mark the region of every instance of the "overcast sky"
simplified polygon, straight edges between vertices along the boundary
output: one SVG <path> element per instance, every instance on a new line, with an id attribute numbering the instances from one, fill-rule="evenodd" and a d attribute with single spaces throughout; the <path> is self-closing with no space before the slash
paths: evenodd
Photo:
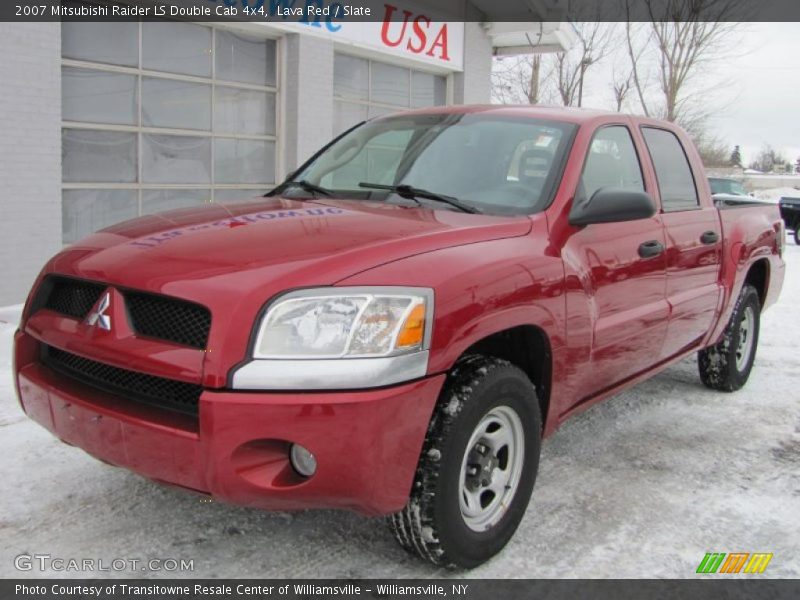
<path id="1" fill-rule="evenodd" d="M 745 164 L 750 162 L 765 143 L 771 145 L 793 164 L 800 155 L 800 23 L 749 23 L 742 26 L 740 43 L 736 43 L 736 57 L 717 65 L 708 78 L 719 83 L 708 93 L 712 104 L 726 106 L 711 125 L 712 130 L 731 145 L 740 144 Z M 592 91 L 585 104 L 608 108 L 613 105 L 610 87 L 611 65 L 605 65 L 592 75 L 590 82 Z"/>
<path id="2" fill-rule="evenodd" d="M 792 163 L 800 156 L 800 23 L 755 23 L 748 25 L 744 36 L 745 54 L 728 66 L 729 79 L 739 90 L 738 99 L 718 119 L 716 126 L 722 136 L 732 144 L 742 144 L 745 159 L 748 163 L 764 143 L 769 143 L 784 154 Z"/>

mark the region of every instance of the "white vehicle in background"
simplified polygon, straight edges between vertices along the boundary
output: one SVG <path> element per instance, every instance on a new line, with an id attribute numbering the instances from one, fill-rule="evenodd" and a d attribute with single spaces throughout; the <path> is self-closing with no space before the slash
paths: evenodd
<path id="1" fill-rule="evenodd" d="M 711 192 L 713 196 L 720 194 L 731 196 L 750 196 L 741 182 L 731 178 L 715 177 L 707 177 L 711 188 Z"/>
<path id="2" fill-rule="evenodd" d="M 761 194 L 748 193 L 742 182 L 731 178 L 721 177 L 708 177 L 713 199 L 718 206 L 732 206 L 744 204 L 778 204 L 778 199 L 768 195 L 762 197 Z"/>

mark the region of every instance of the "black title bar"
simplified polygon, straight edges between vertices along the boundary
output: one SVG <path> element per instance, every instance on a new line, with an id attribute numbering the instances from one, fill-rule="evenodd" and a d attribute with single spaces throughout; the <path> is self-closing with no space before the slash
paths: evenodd
<path id="1" fill-rule="evenodd" d="M 543 598 L 550 600 L 617 600 L 654 598 L 665 599 L 741 599 L 768 598 L 776 600 L 795 599 L 800 595 L 800 581 L 734 578 L 724 579 L 715 577 L 711 579 L 663 580 L 490 580 L 464 579 L 392 580 L 212 580 L 205 579 L 123 580 L 61 579 L 55 580 L 0 580 L 0 599 L 12 598 L 20 600 L 72 600 L 83 599 L 106 600 L 251 600 L 282 600 L 335 598 L 339 600 L 422 600 L 448 598 L 454 600 L 505 600 Z"/>
<path id="2" fill-rule="evenodd" d="M 198 21 L 231 21 L 317 24 L 321 22 L 366 22 L 401 21 L 421 15 L 435 21 L 480 22 L 627 21 L 718 21 L 741 22 L 766 21 L 800 21 L 800 3 L 796 0 L 621 0 L 415 0 L 138 0 L 3 0 L 0 4 L 0 21 L 17 22 L 75 20 L 81 21 L 183 19 Z"/>

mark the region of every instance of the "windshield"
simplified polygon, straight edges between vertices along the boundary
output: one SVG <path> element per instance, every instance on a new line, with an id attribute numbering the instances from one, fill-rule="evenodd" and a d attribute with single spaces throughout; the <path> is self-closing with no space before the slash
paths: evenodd
<path id="1" fill-rule="evenodd" d="M 406 186 L 455 199 L 479 212 L 491 214 L 527 214 L 543 210 L 550 202 L 561 174 L 563 159 L 575 129 L 574 124 L 472 113 L 403 115 L 368 122 L 343 136 L 297 173 L 292 179 L 322 187 L 336 197 L 407 202 L 407 197 L 401 198 L 392 190 L 365 189 L 364 183 L 388 186 Z M 417 201 L 437 208 L 454 209 L 444 204 L 430 203 L 431 199 L 421 195 Z M 293 193 L 308 193 L 297 187 Z"/>
<path id="2" fill-rule="evenodd" d="M 709 178 L 712 194 L 722 194 L 739 195 L 744 196 L 748 195 L 745 189 L 741 183 L 734 180 L 722 178 Z"/>

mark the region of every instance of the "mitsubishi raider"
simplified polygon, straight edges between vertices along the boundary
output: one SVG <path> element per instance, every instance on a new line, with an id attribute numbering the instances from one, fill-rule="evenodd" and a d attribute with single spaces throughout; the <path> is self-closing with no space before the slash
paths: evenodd
<path id="1" fill-rule="evenodd" d="M 573 415 L 697 352 L 700 379 L 708 387 L 730 393 L 745 385 L 756 357 L 760 315 L 778 296 L 784 276 L 784 228 L 776 206 L 715 207 L 697 151 L 683 131 L 671 123 L 611 113 L 567 109 L 495 106 L 428 109 L 374 119 L 343 133 L 259 201 L 175 210 L 110 226 L 65 249 L 46 264 L 31 290 L 15 340 L 15 380 L 24 412 L 59 438 L 110 464 L 231 503 L 273 510 L 337 508 L 386 517 L 401 546 L 438 565 L 474 567 L 499 552 L 517 529 L 532 496 L 542 440 Z"/>

